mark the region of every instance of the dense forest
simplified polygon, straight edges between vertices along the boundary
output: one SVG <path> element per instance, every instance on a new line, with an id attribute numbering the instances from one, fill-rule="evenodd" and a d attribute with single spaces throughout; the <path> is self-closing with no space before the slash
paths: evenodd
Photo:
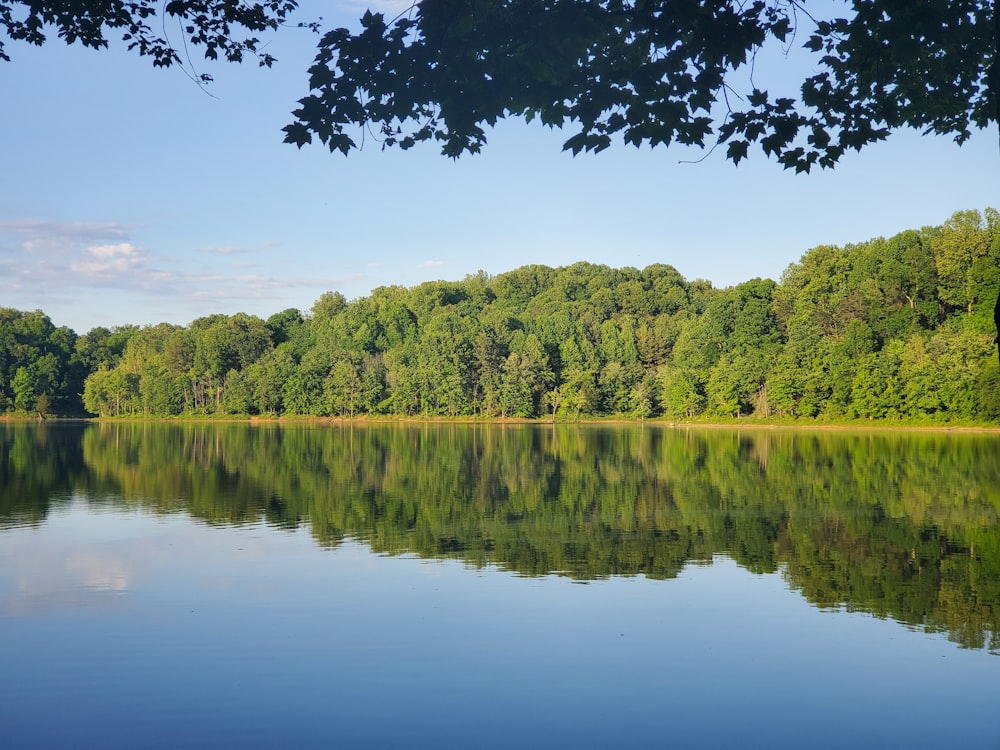
<path id="1" fill-rule="evenodd" d="M 693 418 L 698 416 L 991 422 L 1000 419 L 1000 381 L 992 314 L 1000 283 L 1000 212 L 958 211 L 946 223 L 852 245 L 815 247 L 787 269 L 778 282 L 758 278 L 721 290 L 702 280 L 686 281 L 671 265 L 655 264 L 641 270 L 580 263 L 565 267 L 527 266 L 495 276 L 480 273 L 455 282 L 428 282 L 412 288 L 382 287 L 352 302 L 335 292 L 324 293 L 307 314 L 291 308 L 264 319 L 245 314 L 206 316 L 185 327 L 169 324 L 96 328 L 83 335 L 55 326 L 44 313 L 0 308 L 0 413 L 158 417 L 174 415 L 387 415 L 506 418 L 603 416 Z"/>

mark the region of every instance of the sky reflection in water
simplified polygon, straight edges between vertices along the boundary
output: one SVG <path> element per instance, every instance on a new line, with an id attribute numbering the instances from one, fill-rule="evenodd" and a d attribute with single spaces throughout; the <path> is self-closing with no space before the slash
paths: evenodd
<path id="1" fill-rule="evenodd" d="M 332 549 L 319 548 L 307 530 L 279 530 L 264 524 L 213 527 L 178 514 L 98 509 L 79 499 L 50 512 L 43 525 L 0 531 L 0 742 L 6 747 L 320 746 L 325 747 L 621 747 L 933 747 L 996 748 L 1000 742 L 1000 660 L 985 651 L 959 648 L 941 634 L 927 634 L 867 614 L 819 610 L 789 588 L 780 574 L 756 575 L 719 554 L 708 564 L 688 564 L 675 580 L 612 577 L 580 584 L 563 576 L 530 577 L 456 561 L 373 554 L 365 544 L 348 541 Z"/>

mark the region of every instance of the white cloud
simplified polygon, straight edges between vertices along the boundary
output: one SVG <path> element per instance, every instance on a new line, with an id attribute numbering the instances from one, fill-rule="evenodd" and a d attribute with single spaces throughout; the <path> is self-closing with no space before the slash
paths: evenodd
<path id="1" fill-rule="evenodd" d="M 33 289 L 59 290 L 63 291 L 100 282 L 104 285 L 123 274 L 132 274 L 143 265 L 145 254 L 130 240 L 133 226 L 111 222 L 64 222 L 28 219 L 0 222 L 0 291 L 22 292 Z"/>
<path id="2" fill-rule="evenodd" d="M 91 246 L 85 251 L 96 258 L 106 259 L 118 256 L 123 256 L 134 257 L 136 252 L 135 246 L 130 243 L 121 243 L 113 245 L 107 245 Z"/>
<path id="3" fill-rule="evenodd" d="M 417 266 L 420 268 L 427 268 L 438 267 L 446 265 L 445 261 L 435 260 L 427 260 Z"/>
<path id="4" fill-rule="evenodd" d="M 138 248 L 128 242 L 122 243 L 91 246 L 83 249 L 84 258 L 69 262 L 69 269 L 84 276 L 98 277 L 133 272 L 142 266 L 144 259 Z"/>
<path id="5" fill-rule="evenodd" d="M 41 307 L 51 314 L 62 308 L 78 311 L 83 306 L 102 309 L 124 304 L 125 299 L 142 299 L 144 310 L 207 310 L 220 313 L 222 306 L 236 307 L 275 300 L 286 306 L 290 297 L 314 295 L 317 288 L 335 288 L 358 279 L 357 275 L 340 277 L 302 276 L 278 276 L 255 273 L 259 263 L 233 262 L 242 251 L 237 245 L 218 245 L 181 257 L 176 254 L 162 255 L 134 240 L 134 227 L 118 223 L 20 220 L 0 222 L 0 296 L 4 304 L 29 309 Z"/>

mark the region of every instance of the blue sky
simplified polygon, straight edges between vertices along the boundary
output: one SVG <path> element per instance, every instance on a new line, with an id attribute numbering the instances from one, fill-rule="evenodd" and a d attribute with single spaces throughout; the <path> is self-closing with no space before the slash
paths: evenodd
<path id="1" fill-rule="evenodd" d="M 206 94 L 178 69 L 160 70 L 116 46 L 100 53 L 52 41 L 41 49 L 10 43 L 11 62 L 0 64 L 5 116 L 0 121 L 4 179 L 0 182 L 0 306 L 43 310 L 57 323 L 83 333 L 97 325 L 176 323 L 184 325 L 203 314 L 246 312 L 264 317 L 289 307 L 307 310 L 324 291 L 336 289 L 352 300 L 383 284 L 411 286 L 430 279 L 456 280 L 482 269 L 494 275 L 532 262 L 558 266 L 583 260 L 617 267 L 669 263 L 688 279 L 706 278 L 722 288 L 757 276 L 774 278 L 812 246 L 856 242 L 944 221 L 956 210 L 1000 205 L 1000 156 L 996 128 L 978 133 L 961 149 L 950 140 L 905 132 L 842 160 L 836 170 L 796 176 L 756 153 L 736 168 L 718 152 L 697 163 L 682 163 L 702 155 L 679 149 L 638 150 L 619 145 L 599 154 L 574 157 L 559 150 L 566 134 L 512 121 L 491 132 L 485 153 L 451 162 L 430 146 L 382 152 L 376 142 L 344 159 L 315 144 L 300 151 L 280 141 L 297 99 L 306 94 L 306 73 L 317 39 L 304 30 L 285 29 L 274 35 L 268 49 L 280 59 L 275 68 L 195 65 L 216 77 Z M 302 17 L 322 15 L 326 26 L 355 24 L 362 2 L 305 2 Z M 762 63 L 755 75 L 793 80 L 798 62 Z"/>

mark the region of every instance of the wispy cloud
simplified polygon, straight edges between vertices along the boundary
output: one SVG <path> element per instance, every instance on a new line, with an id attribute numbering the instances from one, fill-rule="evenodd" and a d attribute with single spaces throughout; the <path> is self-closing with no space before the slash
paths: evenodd
<path id="1" fill-rule="evenodd" d="M 418 265 L 419 268 L 429 268 L 438 267 L 446 265 L 445 261 L 435 260 L 427 260 Z"/>
<path id="2" fill-rule="evenodd" d="M 103 243 L 111 243 L 128 239 L 133 233 L 135 228 L 130 225 L 112 222 L 64 222 L 27 219 L 0 221 L 0 234 L 23 238 L 20 244 L 23 249 L 30 253 L 46 253 L 68 251 L 83 245 Z M 0 244 L 1 251 L 4 244 Z"/>
<path id="3" fill-rule="evenodd" d="M 302 275 L 284 276 L 254 272 L 260 265 L 244 261 L 232 262 L 245 251 L 235 245 L 212 246 L 193 256 L 161 255 L 137 242 L 135 227 L 119 223 L 19 220 L 0 222 L 0 290 L 4 303 L 34 307 L 55 304 L 72 306 L 74 300 L 110 304 L 116 295 L 141 296 L 150 306 L 207 308 L 213 300 L 237 305 L 242 301 L 286 300 L 299 289 L 313 293 L 317 287 L 335 288 L 357 277 L 342 278 Z"/>
<path id="4" fill-rule="evenodd" d="M 32 220 L 0 221 L 0 290 L 57 289 L 62 292 L 74 288 L 131 288 L 148 290 L 164 280 L 165 273 L 157 268 L 152 253 L 131 241 L 135 228 L 130 225 L 108 222 L 65 222 Z"/>

